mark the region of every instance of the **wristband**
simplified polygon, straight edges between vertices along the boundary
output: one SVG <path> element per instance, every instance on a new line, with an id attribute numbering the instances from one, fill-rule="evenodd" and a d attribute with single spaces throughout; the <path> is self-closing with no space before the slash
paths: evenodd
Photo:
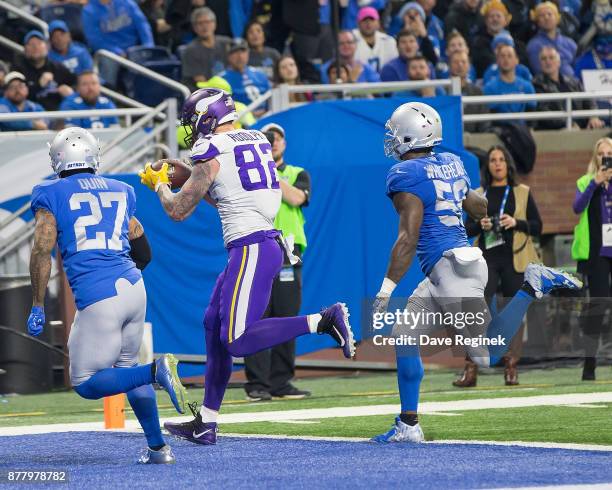
<path id="1" fill-rule="evenodd" d="M 380 294 L 381 293 L 385 295 L 391 296 L 391 295 L 396 287 L 397 286 L 395 282 L 390 279 L 386 277 L 383 280 L 380 290 Z"/>

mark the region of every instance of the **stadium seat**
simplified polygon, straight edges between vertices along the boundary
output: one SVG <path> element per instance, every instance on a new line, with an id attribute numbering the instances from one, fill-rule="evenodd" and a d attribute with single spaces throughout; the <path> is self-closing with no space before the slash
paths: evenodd
<path id="1" fill-rule="evenodd" d="M 53 20 L 60 19 L 65 21 L 69 28 L 73 39 L 78 41 L 85 42 L 81 18 L 82 5 L 71 3 L 64 3 L 60 4 L 51 4 L 41 7 L 38 16 L 47 23 L 49 23 Z"/>
<path id="2" fill-rule="evenodd" d="M 127 49 L 127 59 L 136 63 L 143 65 L 148 62 L 169 61 L 177 61 L 177 59 L 170 51 L 167 47 L 159 46 L 150 47 L 140 46 L 134 46 Z"/>
<path id="3" fill-rule="evenodd" d="M 156 82 L 150 78 L 127 70 L 123 76 L 123 82 L 128 96 L 140 102 L 149 106 L 154 106 L 160 103 L 167 98 L 180 96 L 179 92 Z M 180 81 L 181 71 L 181 63 L 176 60 L 164 60 L 162 61 L 150 61 L 141 63 L 141 65 L 176 81 Z"/>

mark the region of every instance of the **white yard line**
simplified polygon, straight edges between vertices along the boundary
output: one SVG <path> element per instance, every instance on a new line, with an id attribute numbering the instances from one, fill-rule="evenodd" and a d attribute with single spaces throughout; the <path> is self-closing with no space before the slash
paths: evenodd
<path id="1" fill-rule="evenodd" d="M 421 403 L 419 413 L 440 415 L 471 410 L 513 408 L 603 403 L 612 402 L 612 392 L 591 393 L 494 398 Z M 399 407 L 393 403 L 388 405 L 378 405 L 278 411 L 271 411 L 225 414 L 220 415 L 219 424 L 259 422 L 301 421 L 330 418 L 397 414 Z M 0 428 L 0 436 L 7 436 L 76 431 L 104 431 L 102 422 L 88 422 L 86 423 L 37 425 Z M 572 449 L 612 450 L 612 446 L 551 444 L 551 446 L 541 445 L 535 447 L 565 447 Z M 127 420 L 125 430 L 130 431 L 139 430 L 139 423 L 134 420 Z M 162 421 L 178 421 L 191 419 L 183 416 L 162 419 Z M 526 446 L 532 443 L 519 443 Z M 466 443 L 466 441 L 457 441 L 457 443 Z M 491 444 L 489 441 L 480 443 Z"/>

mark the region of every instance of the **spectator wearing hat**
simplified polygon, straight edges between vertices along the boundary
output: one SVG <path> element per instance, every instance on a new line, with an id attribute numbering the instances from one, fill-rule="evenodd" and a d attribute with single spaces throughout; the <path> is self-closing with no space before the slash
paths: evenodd
<path id="1" fill-rule="evenodd" d="M 494 37 L 491 43 L 491 48 L 494 53 L 497 53 L 497 49 L 501 46 L 510 46 L 515 48 L 514 40 L 508 31 L 503 31 Z M 499 68 L 496 62 L 487 68 L 483 76 L 483 84 L 486 84 L 493 77 L 499 75 Z M 516 75 L 528 81 L 532 81 L 532 74 L 527 66 L 521 63 L 519 63 L 516 68 Z"/>
<path id="2" fill-rule="evenodd" d="M 263 26 L 259 21 L 255 20 L 248 23 L 245 32 L 245 37 L 249 47 L 249 65 L 265 73 L 269 80 L 272 81 L 274 66 L 280 58 L 280 53 L 275 49 L 265 45 L 265 35 Z"/>
<path id="3" fill-rule="evenodd" d="M 459 32 L 465 39 L 470 39 L 474 37 L 483 26 L 483 18 L 480 12 L 480 0 L 459 0 L 452 3 L 444 20 L 445 31 L 447 37 L 455 30 Z"/>
<path id="4" fill-rule="evenodd" d="M 441 53 L 441 44 L 438 38 L 430 35 L 426 26 L 427 15 L 425 11 L 421 5 L 415 1 L 405 3 L 398 12 L 391 24 L 389 31 L 389 35 L 395 35 L 401 30 L 406 30 L 414 33 L 422 45 L 422 39 L 427 37 L 433 47 L 436 61 L 430 60 L 435 65 L 440 57 Z M 424 50 L 421 51 L 425 54 Z"/>
<path id="5" fill-rule="evenodd" d="M 419 37 L 411 31 L 407 30 L 402 30 L 397 36 L 398 57 L 394 58 L 382 67 L 380 74 L 382 81 L 404 81 L 409 80 L 407 66 L 408 60 L 421 53 L 428 61 L 430 65 L 430 70 L 434 70 L 434 65 L 437 61 L 437 57 L 430 39 L 427 36 L 423 37 Z"/>
<path id="6" fill-rule="evenodd" d="M 4 79 L 4 96 L 0 98 L 0 113 L 16 113 L 41 112 L 45 110 L 41 105 L 28 99 L 29 92 L 25 76 L 21 73 L 14 71 L 8 73 Z M 0 122 L 0 131 L 6 131 L 47 130 L 48 126 L 45 120 L 41 119 L 35 119 L 33 120 L 6 121 Z"/>
<path id="7" fill-rule="evenodd" d="M 341 6 L 345 6 L 342 4 L 344 3 L 346 7 L 343 12 L 341 20 L 341 30 L 352 30 L 358 27 L 358 15 L 361 8 L 365 6 L 368 6 L 381 12 L 386 6 L 388 0 L 339 0 Z"/>
<path id="8" fill-rule="evenodd" d="M 481 9 L 481 13 L 484 18 L 484 26 L 472 40 L 470 44 L 470 52 L 474 55 L 473 62 L 478 77 L 482 78 L 486 69 L 495 62 L 496 55 L 490 46 L 495 36 L 503 31 L 506 31 L 512 18 L 505 4 L 500 0 L 488 0 Z M 521 62 L 526 62 L 526 53 L 524 43 L 514 40 L 515 45 L 514 48 Z"/>
<path id="9" fill-rule="evenodd" d="M 218 75 L 227 80 L 232 87 L 234 100 L 248 105 L 265 93 L 271 89 L 271 85 L 265 74 L 249 66 L 249 51 L 248 44 L 243 39 L 237 38 L 231 42 L 227 56 L 227 69 Z M 265 106 L 260 106 L 254 110 L 255 117 L 259 117 L 265 110 Z"/>
<path id="10" fill-rule="evenodd" d="M 149 22 L 134 0 L 90 0 L 83 9 L 81 17 L 85 36 L 89 48 L 94 52 L 103 49 L 110 51 L 120 56 L 125 56 L 128 48 L 135 46 L 141 46 L 150 47 L 154 46 L 153 36 Z M 116 86 L 118 81 L 119 65 L 114 61 L 105 58 L 101 58 L 98 65 L 101 76 L 107 85 Z"/>
<path id="11" fill-rule="evenodd" d="M 492 77 L 484 86 L 483 91 L 485 95 L 526 94 L 532 94 L 536 92 L 531 82 L 525 80 L 517 75 L 516 70 L 518 63 L 518 59 L 514 47 L 507 45 L 500 45 L 497 50 L 496 55 L 497 64 L 499 68 L 499 72 L 497 76 Z M 530 102 L 494 103 L 488 104 L 492 112 L 524 112 L 526 108 L 535 109 L 536 101 Z"/>
<path id="12" fill-rule="evenodd" d="M 377 10 L 372 7 L 363 7 L 358 14 L 358 28 L 352 31 L 356 39 L 356 46 L 355 59 L 369 66 L 378 73 L 385 64 L 398 56 L 398 51 L 395 39 L 388 35 L 380 31 L 380 18 Z"/>
<path id="13" fill-rule="evenodd" d="M 49 53 L 49 59 L 54 62 L 63 64 L 71 73 L 77 75 L 84 71 L 91 71 L 93 68 L 93 61 L 91 55 L 85 47 L 72 41 L 71 35 L 67 25 L 63 20 L 55 20 L 49 23 L 50 48 Z"/>
<path id="14" fill-rule="evenodd" d="M 350 31 L 343 30 L 338 33 L 338 50 L 340 65 L 344 67 L 348 70 L 348 77 L 351 82 L 359 83 L 366 82 L 380 82 L 380 75 L 368 65 L 360 61 L 355 58 L 356 48 L 356 39 L 354 33 Z M 336 83 L 336 80 L 329 79 L 329 70 L 331 66 L 336 64 L 336 60 L 331 60 L 321 66 L 321 79 L 322 83 Z"/>
<path id="15" fill-rule="evenodd" d="M 572 76 L 564 75 L 560 70 L 561 61 L 559 54 L 553 46 L 543 46 L 540 52 L 540 64 L 543 71 L 534 77 L 533 83 L 537 93 L 583 92 L 584 89 L 580 81 Z M 536 129 L 562 129 L 567 125 L 564 119 L 550 119 L 548 120 L 537 120 Z M 538 111 L 565 111 L 565 101 L 560 100 L 538 102 Z M 575 126 L 590 129 L 599 129 L 605 126 L 603 121 L 595 116 L 586 120 L 582 119 L 573 121 Z M 591 100 L 586 99 L 572 101 L 572 110 L 589 110 L 596 109 L 596 103 Z"/>
<path id="16" fill-rule="evenodd" d="M 52 62 L 48 56 L 48 48 L 44 34 L 36 29 L 28 32 L 24 38 L 24 54 L 18 57 L 13 68 L 25 76 L 29 91 L 29 95 L 32 100 L 42 105 L 46 110 L 51 111 L 57 110 L 62 100 L 73 93 L 72 87 L 76 81 L 76 77 L 62 64 Z"/>
<path id="17" fill-rule="evenodd" d="M 198 82 L 203 82 L 224 70 L 227 52 L 231 41 L 228 37 L 216 36 L 216 15 L 209 7 L 201 7 L 194 10 L 191 15 L 191 24 L 196 36 L 185 48 L 181 55 L 182 61 L 182 75 L 185 83 L 193 89 Z"/>
<path id="18" fill-rule="evenodd" d="M 537 23 L 538 31 L 527 44 L 527 51 L 529 59 L 529 64 L 533 73 L 537 74 L 541 72 L 541 68 L 539 58 L 539 54 L 543 46 L 554 46 L 561 58 L 561 73 L 565 75 L 571 76 L 574 71 L 572 65 L 576 56 L 577 46 L 575 42 L 570 38 L 561 34 L 558 28 L 560 16 L 557 6 L 552 1 L 546 1 L 537 5 L 532 12 L 532 19 Z"/>
<path id="19" fill-rule="evenodd" d="M 97 74 L 92 71 L 85 71 L 78 75 L 77 88 L 77 92 L 66 98 L 62 103 L 60 107 L 61 111 L 80 110 L 111 109 L 116 109 L 115 105 L 110 99 L 100 94 L 100 82 Z M 65 120 L 65 126 L 76 126 L 87 129 L 93 128 L 95 129 L 112 127 L 120 125 L 117 116 L 93 116 L 91 117 L 72 117 Z"/>
<path id="20" fill-rule="evenodd" d="M 303 210 L 310 203 L 311 187 L 310 175 L 304 168 L 290 165 L 283 159 L 286 147 L 285 130 L 280 125 L 272 123 L 260 128 L 272 145 L 272 156 L 275 163 L 282 195 L 282 201 L 274 223 L 274 228 L 280 230 L 285 238 L 293 244 L 293 254 L 302 257 L 307 245 L 306 235 L 304 229 L 305 220 Z M 244 384 L 247 398 L 252 401 L 269 400 L 273 398 L 298 399 L 310 396 L 310 392 L 298 389 L 291 382 L 295 374 L 295 339 L 245 358 L 245 372 L 248 382 Z M 273 282 L 270 300 L 264 317 L 292 317 L 299 313 L 302 297 L 302 264 L 292 265 L 285 256 L 282 269 Z"/>

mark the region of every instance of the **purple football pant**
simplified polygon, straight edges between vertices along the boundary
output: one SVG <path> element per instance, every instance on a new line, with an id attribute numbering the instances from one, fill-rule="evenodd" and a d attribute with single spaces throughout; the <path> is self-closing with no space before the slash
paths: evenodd
<path id="1" fill-rule="evenodd" d="M 268 231 L 255 233 L 228 244 L 229 259 L 225 270 L 218 276 L 204 319 L 207 357 L 205 383 L 204 406 L 215 411 L 219 410 L 232 370 L 232 357 L 244 357 L 285 342 L 310 332 L 306 316 L 261 319 L 269 302 L 273 280 L 279 272 L 283 261 L 283 252 L 276 239 L 278 232 Z"/>

